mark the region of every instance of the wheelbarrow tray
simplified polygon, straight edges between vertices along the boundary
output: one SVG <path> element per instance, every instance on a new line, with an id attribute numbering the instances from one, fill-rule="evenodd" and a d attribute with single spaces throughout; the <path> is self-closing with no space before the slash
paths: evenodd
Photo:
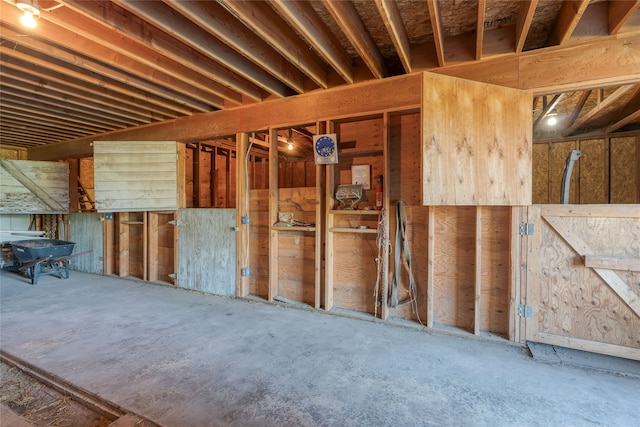
<path id="1" fill-rule="evenodd" d="M 55 274 L 59 277 L 65 279 L 69 278 L 69 259 L 82 254 L 71 255 L 74 249 L 75 243 L 61 240 L 51 239 L 34 239 L 32 240 L 24 240 L 11 242 L 12 249 L 18 261 L 14 267 L 17 271 L 26 273 L 31 280 L 31 284 L 37 284 L 38 278 L 41 275 Z"/>
<path id="2" fill-rule="evenodd" d="M 37 259 L 45 257 L 56 258 L 68 256 L 72 254 L 75 244 L 76 243 L 61 240 L 51 239 L 35 239 L 31 240 L 26 240 L 11 242 L 12 249 L 16 257 L 20 263 L 28 263 Z"/>

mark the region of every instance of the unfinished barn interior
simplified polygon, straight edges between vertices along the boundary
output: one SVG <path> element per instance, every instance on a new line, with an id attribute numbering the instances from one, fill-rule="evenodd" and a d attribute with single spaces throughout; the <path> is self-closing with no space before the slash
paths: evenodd
<path id="1" fill-rule="evenodd" d="M 211 1 L 207 2 L 3 0 L 0 5 L 0 219 L 3 274 L 19 270 L 28 285 L 40 275 L 88 274 L 129 279 L 185 290 L 435 332 L 520 346 L 537 343 L 640 361 L 640 1 L 558 0 L 491 0 Z M 12 241 L 73 241 L 75 255 L 17 260 Z M 32 29 L 23 25 L 24 14 L 35 18 Z M 45 287 L 52 278 L 42 277 L 36 286 Z"/>

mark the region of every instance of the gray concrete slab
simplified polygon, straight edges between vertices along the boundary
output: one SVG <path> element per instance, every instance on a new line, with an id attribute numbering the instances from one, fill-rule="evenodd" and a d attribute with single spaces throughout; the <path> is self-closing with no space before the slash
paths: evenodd
<path id="1" fill-rule="evenodd" d="M 543 363 L 530 357 L 526 349 L 510 345 L 475 340 L 265 304 L 223 298 L 144 283 L 73 272 L 69 281 L 46 276 L 35 287 L 19 276 L 3 271 L 0 276 L 0 348 L 138 414 L 165 426 L 579 426 L 583 425 L 634 426 L 638 424 L 640 379 L 560 364 Z"/>

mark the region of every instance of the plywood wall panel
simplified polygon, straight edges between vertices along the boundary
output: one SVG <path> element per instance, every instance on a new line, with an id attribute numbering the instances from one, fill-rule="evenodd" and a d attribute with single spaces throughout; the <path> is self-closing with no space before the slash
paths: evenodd
<path id="1" fill-rule="evenodd" d="M 549 153 L 550 145 L 547 143 L 541 143 L 537 144 L 533 144 L 533 150 L 532 169 L 533 173 L 532 177 L 533 193 L 533 204 L 545 204 L 550 203 L 549 198 L 550 193 L 549 182 Z"/>
<path id="2" fill-rule="evenodd" d="M 531 179 L 532 139 L 531 96 L 529 92 L 425 73 L 423 81 L 422 125 L 423 131 L 423 205 L 531 205 L 532 183 Z"/>
<path id="3" fill-rule="evenodd" d="M 268 189 L 255 189 L 249 191 L 250 197 L 250 243 L 249 254 L 250 258 L 249 263 L 251 274 L 249 278 L 249 293 L 260 297 L 266 299 L 268 298 L 269 281 L 269 241 L 270 235 L 269 212 L 269 193 Z"/>
<path id="4" fill-rule="evenodd" d="M 609 202 L 609 154 L 608 145 L 606 139 L 592 139 L 590 140 L 581 140 L 579 143 L 580 150 L 583 151 L 583 155 L 579 160 L 580 165 L 579 172 L 580 188 L 579 201 L 580 204 L 605 204 Z"/>
<path id="5" fill-rule="evenodd" d="M 70 233 L 69 237 L 71 241 L 75 242 L 74 253 L 78 253 L 90 250 L 93 251 L 88 254 L 74 258 L 71 265 L 73 270 L 94 274 L 102 274 L 104 269 L 103 262 L 103 224 L 100 214 L 86 212 L 84 213 L 72 213 L 69 217 L 69 229 Z"/>
<path id="6" fill-rule="evenodd" d="M 610 143 L 610 202 L 615 204 L 634 203 L 640 203 L 640 137 L 636 136 L 626 137 L 611 138 Z"/>
<path id="7" fill-rule="evenodd" d="M 434 322 L 467 330 L 472 330 L 474 325 L 475 299 L 475 207 L 437 207 L 435 216 L 434 273 Z"/>
<path id="8" fill-rule="evenodd" d="M 94 174 L 96 194 L 96 207 L 98 211 L 107 212 L 174 210 L 178 209 L 178 181 L 177 170 L 178 166 L 177 143 L 167 141 L 145 142 L 118 142 L 96 141 L 94 145 Z M 165 183 L 161 188 L 158 182 L 159 178 Z M 186 194 L 193 194 L 192 190 Z M 118 192 L 114 193 L 115 188 Z"/>
<path id="9" fill-rule="evenodd" d="M 315 292 L 315 234 L 302 231 L 288 231 L 278 233 L 278 288 L 277 295 L 314 306 Z"/>
<path id="10" fill-rule="evenodd" d="M 407 205 L 417 206 L 422 204 L 422 197 L 421 154 L 420 125 L 420 113 L 389 116 L 389 160 L 390 176 L 387 182 L 389 187 L 387 190 L 391 201 L 403 200 Z"/>
<path id="11" fill-rule="evenodd" d="M 377 255 L 376 246 L 376 236 L 372 234 L 338 233 L 334 233 L 334 256 L 333 299 L 335 307 L 350 310 L 373 314 L 375 307 L 374 290 L 376 282 L 376 266 L 375 259 Z"/>

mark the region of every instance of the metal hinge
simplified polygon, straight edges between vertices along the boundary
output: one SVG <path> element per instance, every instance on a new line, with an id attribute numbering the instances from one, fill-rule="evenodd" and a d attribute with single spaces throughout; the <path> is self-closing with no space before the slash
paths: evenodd
<path id="1" fill-rule="evenodd" d="M 519 234 L 524 236 L 525 235 L 534 235 L 534 224 L 532 223 L 520 223 L 519 228 Z"/>
<path id="2" fill-rule="evenodd" d="M 534 317 L 533 316 L 533 307 L 529 305 L 519 304 L 517 313 L 519 317 L 530 318 Z"/>
<path id="3" fill-rule="evenodd" d="M 183 225 L 183 223 L 181 221 L 177 220 L 172 220 L 167 222 L 172 225 L 179 226 Z"/>

